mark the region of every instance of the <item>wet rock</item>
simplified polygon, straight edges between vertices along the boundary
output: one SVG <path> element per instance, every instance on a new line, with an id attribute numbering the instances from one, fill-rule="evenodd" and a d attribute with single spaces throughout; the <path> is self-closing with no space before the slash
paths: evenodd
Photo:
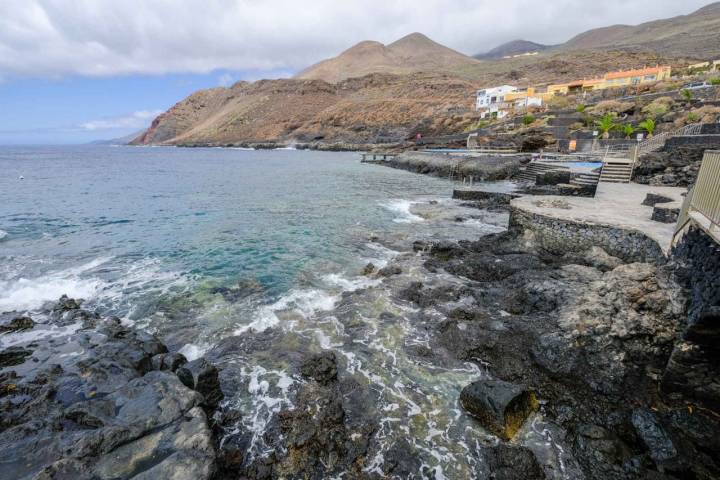
<path id="1" fill-rule="evenodd" d="M 210 408 L 215 408 L 223 398 L 224 396 L 220 386 L 218 369 L 204 358 L 199 359 L 186 363 L 181 367 L 177 369 L 176 374 L 183 384 L 199 393 L 203 395 L 204 400 L 203 405 Z"/>
<path id="2" fill-rule="evenodd" d="M 402 270 L 400 266 L 396 265 L 391 265 L 384 267 L 379 270 L 378 273 L 379 276 L 388 277 L 394 275 L 398 275 L 402 273 Z"/>
<path id="3" fill-rule="evenodd" d="M 32 355 L 33 351 L 29 349 L 17 346 L 12 346 L 0 351 L 0 368 L 15 366 L 24 363 L 28 357 Z"/>
<path id="4" fill-rule="evenodd" d="M 301 372 L 303 376 L 313 379 L 323 384 L 326 384 L 336 380 L 338 371 L 336 357 L 335 353 L 331 351 L 325 351 L 311 356 L 305 360 L 301 366 Z"/>
<path id="5" fill-rule="evenodd" d="M 500 444 L 486 452 L 484 455 L 488 475 L 487 478 L 494 480 L 544 480 L 546 477 L 535 455 L 528 449 L 524 447 L 504 444 Z"/>
<path id="6" fill-rule="evenodd" d="M 479 380 L 465 387 L 461 392 L 460 403 L 466 411 L 479 420 L 483 427 L 492 433 L 505 440 L 510 440 L 520 428 L 527 417 L 539 407 L 536 397 L 530 390 L 523 386 L 499 380 Z"/>
<path id="7" fill-rule="evenodd" d="M 376 272 L 376 267 L 373 263 L 368 263 L 363 269 L 362 271 L 362 275 L 367 276 L 371 275 Z"/>
<path id="8" fill-rule="evenodd" d="M 62 295 L 58 302 L 51 308 L 55 312 L 63 312 L 71 310 L 75 310 L 80 309 L 83 302 L 82 298 L 77 300 L 70 298 L 66 295 Z"/>
<path id="9" fill-rule="evenodd" d="M 672 441 L 660 424 L 655 414 L 646 409 L 637 409 L 633 411 L 631 419 L 637 433 L 645 446 L 648 450 L 650 456 L 657 465 L 677 457 L 677 451 Z"/>
<path id="10" fill-rule="evenodd" d="M 152 370 L 168 370 L 175 372 L 179 368 L 187 363 L 185 356 L 179 353 L 160 353 L 152 357 Z"/>
<path id="11" fill-rule="evenodd" d="M 31 329 L 34 327 L 35 323 L 30 317 L 13 312 L 0 314 L 0 333 L 18 331 Z"/>

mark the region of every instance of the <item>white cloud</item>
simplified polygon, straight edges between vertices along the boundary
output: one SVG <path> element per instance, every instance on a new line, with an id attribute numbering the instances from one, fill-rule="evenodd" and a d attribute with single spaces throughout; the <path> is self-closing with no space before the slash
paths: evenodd
<path id="1" fill-rule="evenodd" d="M 82 129 L 91 131 L 115 129 L 139 129 L 147 127 L 153 119 L 161 113 L 161 110 L 147 111 L 149 110 L 143 110 L 134 112 L 128 115 L 96 120 L 87 122 L 80 125 Z"/>
<path id="2" fill-rule="evenodd" d="M 228 70 L 295 71 L 319 60 L 336 54 L 359 40 L 374 39 L 387 43 L 413 31 L 421 31 L 437 41 L 469 54 L 485 51 L 505 41 L 521 38 L 547 43 L 561 42 L 586 29 L 617 23 L 633 23 L 686 13 L 705 4 L 708 0 L 607 0 L 600 6 L 574 0 L 553 0 L 542 3 L 532 0 L 310 0 L 151 0 L 0 0 L 0 76 L 32 76 L 156 74 L 175 72 L 205 73 L 218 69 Z"/>

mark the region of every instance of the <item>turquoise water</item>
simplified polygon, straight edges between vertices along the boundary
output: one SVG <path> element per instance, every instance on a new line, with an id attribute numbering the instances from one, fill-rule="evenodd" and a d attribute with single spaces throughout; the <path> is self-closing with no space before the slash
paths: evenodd
<path id="1" fill-rule="evenodd" d="M 280 410 L 293 407 L 293 393 L 304 381 L 298 372 L 297 358 L 326 348 L 337 352 L 344 375 L 353 377 L 371 397 L 367 404 L 373 434 L 365 471 L 383 474 L 386 451 L 399 441 L 407 441 L 420 466 L 414 478 L 468 478 L 485 472 L 476 445 L 493 441 L 457 404 L 461 388 L 483 374 L 477 364 L 450 359 L 433 366 L 414 354 L 415 348 L 429 345 L 427 320 L 397 293 L 411 281 L 435 282 L 439 285 L 461 281 L 441 272 L 429 273 L 423 269 L 424 258 L 411 252 L 414 239 L 471 239 L 504 229 L 508 216 L 472 209 L 450 199 L 454 182 L 361 162 L 357 154 L 296 151 L 103 147 L 0 148 L 0 311 L 23 310 L 40 319 L 42 305 L 65 294 L 87 300 L 87 306 L 159 334 L 168 345 L 192 359 L 212 350 L 220 342 L 246 341 L 254 348 L 236 349 L 218 359 L 227 390 L 226 405 L 243 413 L 235 428 L 249 439 L 248 462 L 273 450 L 263 436 Z M 384 279 L 360 274 L 369 261 L 380 267 L 392 261 L 403 265 L 403 274 Z M 51 329 L 35 328 L 31 335 L 61 335 Z M 541 446 L 548 442 L 544 435 L 531 433 L 532 441 Z M 272 335 L 270 343 L 252 343 L 260 335 Z M 512 186 L 493 183 L 484 187 L 504 191 Z M 435 322 L 443 320 L 438 312 L 428 312 Z M 0 336 L 0 344 L 21 340 Z"/>
<path id="2" fill-rule="evenodd" d="M 363 471 L 383 475 L 387 450 L 404 441 L 418 464 L 417 474 L 408 478 L 462 479 L 487 473 L 479 452 L 494 439 L 460 409 L 457 401 L 462 387 L 486 374 L 478 364 L 447 358 L 435 366 L 414 353 L 430 346 L 428 326 L 443 319 L 441 312 L 430 309 L 424 314 L 398 294 L 414 280 L 440 286 L 465 282 L 441 271 L 432 273 L 423 268 L 424 257 L 412 253 L 412 241 L 472 239 L 505 229 L 508 215 L 481 211 L 450 200 L 454 182 L 360 162 L 357 154 L 296 151 L 106 147 L 0 148 L 0 311 L 26 311 L 42 321 L 42 305 L 65 294 L 86 300 L 88 306 L 160 335 L 167 345 L 193 359 L 207 352 L 220 368 L 226 397 L 223 405 L 243 413 L 231 432 L 248 437 L 247 463 L 272 451 L 264 436 L 279 410 L 295 407 L 293 393 L 305 381 L 298 373 L 298 358 L 328 348 L 337 353 L 344 378 L 352 377 L 368 400 L 362 417 L 373 433 Z M 523 443 L 539 450 L 558 473 L 554 478 L 573 478 L 563 473 L 564 450 L 556 446 L 548 426 L 538 416 L 522 435 Z M 360 274 L 369 261 L 381 268 L 389 262 L 402 266 L 402 274 L 385 278 Z M 58 331 L 39 325 L 29 335 L 63 335 Z M 12 334 L 0 336 L 0 347 L 24 341 Z M 486 188 L 507 192 L 511 184 L 484 184 Z M 247 346 L 219 353 L 227 344 Z M 265 334 L 271 342 L 255 342 Z"/>
<path id="3" fill-rule="evenodd" d="M 357 154 L 301 151 L 254 151 L 227 149 L 194 149 L 85 146 L 81 147 L 1 147 L 0 156 L 0 252 L 0 310 L 33 310 L 63 294 L 84 298 L 101 311 L 153 326 L 152 318 L 161 304 L 189 290 L 202 292 L 239 283 L 258 285 L 263 294 L 254 296 L 243 319 L 224 318 L 220 323 L 201 325 L 207 332 L 232 328 L 238 323 L 250 321 L 258 308 L 273 303 L 298 287 L 317 286 L 324 274 L 349 275 L 359 271 L 368 260 L 378 256 L 378 249 L 368 247 L 368 239 L 379 232 L 383 234 L 422 230 L 408 209 L 412 200 L 425 197 L 449 198 L 453 184 L 449 181 L 361 163 Z"/>

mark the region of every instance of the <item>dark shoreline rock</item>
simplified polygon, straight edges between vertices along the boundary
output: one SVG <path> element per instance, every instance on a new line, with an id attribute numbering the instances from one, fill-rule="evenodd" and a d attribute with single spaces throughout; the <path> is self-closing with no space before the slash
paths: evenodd
<path id="1" fill-rule="evenodd" d="M 506 441 L 512 439 L 530 414 L 537 410 L 539 405 L 534 394 L 524 387 L 499 380 L 479 380 L 465 387 L 462 391 L 460 397 L 460 403 L 470 414 L 478 419 L 486 429 Z"/>
<path id="2" fill-rule="evenodd" d="M 93 312 L 82 309 L 82 302 L 64 296 L 46 311 L 48 323 L 62 325 L 79 324 L 80 328 L 67 334 L 61 339 L 39 335 L 28 343 L 3 349 L 0 354 L 3 359 L 0 372 L 0 446 L 4 452 L 1 464 L 4 478 L 144 479 L 165 478 L 210 479 L 215 471 L 215 442 L 208 418 L 223 395 L 217 388 L 217 370 L 203 359 L 188 364 L 182 355 L 168 352 L 164 344 L 152 335 L 123 326 L 117 317 L 102 318 Z M 182 370 L 182 376 L 195 380 L 191 389 L 173 372 Z M 23 320 L 23 327 L 40 329 L 47 326 L 28 322 Z"/>

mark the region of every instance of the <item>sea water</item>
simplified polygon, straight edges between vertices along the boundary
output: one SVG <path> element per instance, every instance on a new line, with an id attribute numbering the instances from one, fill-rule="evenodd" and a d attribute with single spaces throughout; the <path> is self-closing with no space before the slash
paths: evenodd
<path id="1" fill-rule="evenodd" d="M 465 478 L 475 467 L 474 445 L 489 438 L 460 409 L 456 400 L 463 386 L 484 374 L 477 365 L 460 361 L 442 366 L 422 363 L 406 352 L 417 346 L 428 345 L 428 332 L 412 323 L 416 309 L 386 291 L 380 278 L 360 274 L 367 262 L 381 268 L 417 240 L 468 239 L 503 230 L 508 216 L 466 209 L 449 198 L 455 185 L 451 181 L 359 162 L 358 154 L 333 152 L 83 146 L 79 147 L 0 147 L 0 312 L 15 310 L 35 314 L 62 295 L 85 299 L 85 306 L 158 334 L 168 346 L 194 360 L 224 340 L 270 331 L 277 333 L 267 350 L 232 358 L 240 387 L 226 402 L 244 413 L 239 427 L 252 435 L 250 456 L 268 454 L 262 432 L 281 408 L 292 408 L 292 392 L 303 379 L 283 355 L 299 345 L 309 351 L 336 350 L 348 375 L 354 375 L 378 393 L 374 445 L 367 471 L 382 472 L 385 452 L 400 438 L 408 438 L 423 467 L 418 476 Z M 420 273 L 422 260 L 410 257 L 411 270 Z M 467 214 L 469 220 L 458 222 L 450 210 Z M 507 184 L 486 186 L 507 191 Z M 47 334 L 62 335 L 60 330 L 47 329 Z"/>

